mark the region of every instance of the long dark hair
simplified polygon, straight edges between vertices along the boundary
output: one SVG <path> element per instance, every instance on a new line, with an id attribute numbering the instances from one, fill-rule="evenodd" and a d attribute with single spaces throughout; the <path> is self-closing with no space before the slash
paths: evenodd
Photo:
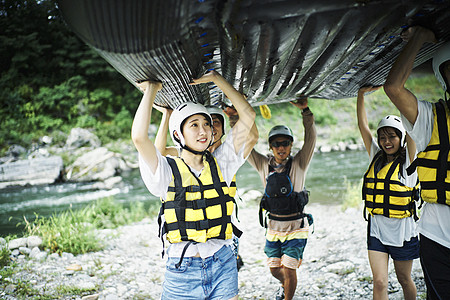
<path id="1" fill-rule="evenodd" d="M 402 138 L 402 132 L 396 128 L 392 127 L 381 127 L 377 132 L 377 139 L 379 147 L 380 147 L 380 151 L 382 151 L 382 157 L 381 162 L 383 167 L 387 162 L 387 155 L 385 151 L 383 149 L 380 144 L 380 132 L 383 132 L 387 134 L 387 130 L 388 128 L 392 128 L 396 134 L 400 139 L 401 142 Z M 394 155 L 394 156 L 399 158 L 400 159 L 400 163 L 403 164 L 406 162 L 406 142 L 404 146 L 400 145 L 399 149 Z"/>

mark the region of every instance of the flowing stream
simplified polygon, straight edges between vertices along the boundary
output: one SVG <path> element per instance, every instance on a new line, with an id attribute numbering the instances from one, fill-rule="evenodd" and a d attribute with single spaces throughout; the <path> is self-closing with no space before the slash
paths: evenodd
<path id="1" fill-rule="evenodd" d="M 139 170 L 134 170 L 123 175 L 123 184 L 119 187 L 109 190 L 90 190 L 88 184 L 65 183 L 55 185 L 4 190 L 0 191 L 0 237 L 13 233 L 18 233 L 22 230 L 24 217 L 32 221 L 36 216 L 45 217 L 70 208 L 74 210 L 82 208 L 97 199 L 110 196 L 127 206 L 131 205 L 135 201 L 140 201 L 148 205 L 158 199 L 149 193 L 141 180 Z M 349 151 L 345 152 L 315 153 L 309 169 L 306 182 L 306 187 L 310 192 L 310 203 L 337 204 L 342 203 L 348 184 L 358 184 L 369 164 L 367 152 L 363 151 Z M 238 194 L 242 194 L 250 190 L 257 190 L 262 191 L 262 184 L 258 174 L 249 164 L 245 164 L 238 172 L 237 177 Z"/>

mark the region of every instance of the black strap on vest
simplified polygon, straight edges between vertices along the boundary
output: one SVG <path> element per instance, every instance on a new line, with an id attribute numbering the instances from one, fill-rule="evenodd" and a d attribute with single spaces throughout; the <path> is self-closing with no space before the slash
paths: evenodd
<path id="1" fill-rule="evenodd" d="M 185 220 L 185 207 L 187 206 L 187 202 L 185 198 L 185 188 L 183 187 L 181 175 L 175 160 L 171 158 L 167 157 L 167 160 L 172 170 L 174 178 L 175 196 L 174 202 L 176 203 L 175 212 L 177 220 Z M 185 222 L 177 222 L 179 226 L 178 225 L 180 232 L 181 240 L 187 240 L 188 236 L 186 230 Z M 164 202 L 163 205 L 167 205 L 167 202 Z M 203 200 L 203 192 L 201 197 Z"/>
<path id="2" fill-rule="evenodd" d="M 290 169 L 291 171 L 292 161 L 292 157 L 289 157 L 288 160 L 285 165 L 284 170 L 281 174 L 287 174 L 289 177 Z M 275 170 L 273 166 L 269 164 L 269 174 L 272 174 L 270 173 L 275 172 Z"/>
<path id="3" fill-rule="evenodd" d="M 390 203 L 388 199 L 392 196 L 399 197 L 410 197 L 414 200 L 414 191 L 390 191 L 390 184 L 400 184 L 399 180 L 395 181 L 391 180 L 392 175 L 396 168 L 396 167 L 400 165 L 400 159 L 398 156 L 391 165 L 384 179 L 377 178 L 378 171 L 374 169 L 374 178 L 366 178 L 373 166 L 380 158 L 383 151 L 379 151 L 375 156 L 371 163 L 367 172 L 365 173 L 362 191 L 362 197 L 365 203 L 363 213 L 365 220 L 368 221 L 366 214 L 367 208 L 375 209 L 378 208 L 382 208 L 384 217 L 389 217 L 389 210 L 409 211 L 413 214 L 415 210 L 415 204 L 412 200 L 408 205 L 395 205 Z M 377 193 L 383 195 L 383 203 L 376 203 L 375 201 Z M 383 183 L 383 191 L 376 189 L 377 183 Z M 373 201 L 367 201 L 366 195 L 373 195 Z M 374 183 L 374 188 L 372 189 L 367 188 L 368 183 Z"/>
<path id="4" fill-rule="evenodd" d="M 197 180 L 198 186 L 193 186 L 183 187 L 181 175 L 175 160 L 167 156 L 167 160 L 172 170 L 174 178 L 174 187 L 169 187 L 169 191 L 175 192 L 175 197 L 174 201 L 163 202 L 160 216 L 165 209 L 174 209 L 178 222 L 169 224 L 165 223 L 161 235 L 163 241 L 162 235 L 168 231 L 179 229 L 180 231 L 181 240 L 185 241 L 189 241 L 187 233 L 187 229 L 203 230 L 222 225 L 219 237 L 225 237 L 227 224 L 231 222 L 231 216 L 227 216 L 227 207 L 226 203 L 231 200 L 235 203 L 234 198 L 224 194 L 223 187 L 227 186 L 225 182 L 221 182 L 218 173 L 217 166 L 212 155 L 208 151 L 205 155 L 210 166 L 212 179 L 213 184 L 204 185 L 196 175 L 188 168 L 192 175 Z M 206 213 L 207 201 L 204 197 L 204 190 L 214 188 L 219 195 L 218 199 L 208 199 L 209 206 L 220 204 L 221 206 L 222 218 L 218 219 L 210 220 L 206 218 Z M 185 222 L 185 212 L 186 208 L 199 209 L 203 210 L 204 220 L 193 222 Z M 186 201 L 185 196 L 185 192 L 201 192 L 201 198 L 194 201 Z M 243 233 L 232 223 L 233 233 L 239 238 Z M 231 187 L 235 187 L 235 182 L 233 182 Z M 159 219 L 160 226 L 162 225 Z"/>
<path id="5" fill-rule="evenodd" d="M 197 243 L 192 241 L 188 241 L 186 245 L 184 247 L 181 254 L 179 262 L 176 264 L 175 265 L 175 266 L 177 269 L 180 268 L 182 262 L 185 254 L 187 250 L 188 247 L 192 244 L 197 244 Z"/>
<path id="6" fill-rule="evenodd" d="M 438 127 L 439 144 L 433 145 L 428 145 L 424 151 L 425 152 L 434 151 L 438 150 L 439 152 L 437 160 L 432 160 L 424 158 L 416 158 L 412 164 L 406 169 L 409 175 L 413 173 L 419 165 L 420 166 L 435 169 L 436 171 L 436 181 L 424 181 L 420 182 L 422 190 L 437 190 L 437 203 L 446 204 L 446 191 L 450 190 L 450 184 L 446 183 L 447 171 L 450 170 L 450 164 L 448 161 L 448 157 L 450 149 L 449 138 L 449 134 L 447 124 L 447 118 L 445 109 L 446 103 L 441 99 L 435 103 L 437 125 Z"/>

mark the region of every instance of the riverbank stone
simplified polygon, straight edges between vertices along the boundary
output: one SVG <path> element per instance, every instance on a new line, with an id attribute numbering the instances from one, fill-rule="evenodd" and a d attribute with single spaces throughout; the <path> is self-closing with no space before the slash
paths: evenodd
<path id="1" fill-rule="evenodd" d="M 87 293 L 95 299 L 160 299 L 165 268 L 165 259 L 161 258 L 161 242 L 158 236 L 158 225 L 155 218 L 148 218 L 143 221 L 109 230 L 110 234 L 99 237 L 106 246 L 103 250 L 76 255 L 65 253 L 61 255 L 53 254 L 46 260 L 29 259 L 22 255 L 15 260 L 15 271 L 8 284 L 17 284 L 18 280 L 28 283 L 33 283 L 33 288 L 50 298 L 69 299 L 92 299 L 71 295 L 59 295 L 58 291 L 65 287 L 75 287 L 88 289 Z M 310 234 L 301 266 L 297 271 L 298 283 L 294 300 L 303 299 L 311 300 L 322 299 L 371 299 L 373 283 L 367 255 L 366 240 L 366 223 L 361 214 L 362 208 L 342 211 L 340 206 L 309 203 L 305 211 L 314 215 L 315 232 Z M 267 266 L 264 252 L 265 238 L 265 229 L 259 225 L 258 206 L 249 206 L 244 202 L 239 209 L 239 227 L 245 232 L 239 240 L 239 253 L 245 262 L 239 273 L 239 299 L 273 299 L 280 284 L 271 274 Z M 402 300 L 402 291 L 395 274 L 392 259 L 389 263 L 389 300 Z M 422 299 L 425 294 L 425 284 L 418 259 L 413 262 L 412 277 L 418 289 L 417 299 Z M 66 267 L 73 264 L 81 265 L 82 269 L 78 271 L 67 271 Z M 17 291 L 10 289 L 5 299 L 15 299 Z M 342 228 L 346 229 L 346 235 L 342 237 Z M 33 247 L 32 253 L 37 252 Z"/>
<path id="2" fill-rule="evenodd" d="M 8 244 L 9 249 L 12 250 L 19 249 L 21 247 L 26 247 L 27 243 L 27 238 L 19 238 L 11 240 Z"/>
<path id="3" fill-rule="evenodd" d="M 65 146 L 68 148 L 79 148 L 88 146 L 89 147 L 96 148 L 101 146 L 101 142 L 99 138 L 94 134 L 89 131 L 89 130 L 81 128 L 72 128 L 66 142 Z"/>
<path id="4" fill-rule="evenodd" d="M 40 247 L 42 245 L 43 241 L 41 237 L 37 236 L 30 236 L 28 237 L 27 238 L 27 247 L 32 249 L 32 248 L 36 247 Z"/>

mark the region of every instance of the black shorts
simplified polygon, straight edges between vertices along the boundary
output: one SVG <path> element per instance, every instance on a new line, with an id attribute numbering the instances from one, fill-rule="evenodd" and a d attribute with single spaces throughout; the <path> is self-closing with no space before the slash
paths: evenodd
<path id="1" fill-rule="evenodd" d="M 374 237 L 370 236 L 368 243 L 368 250 L 383 252 L 389 254 L 393 260 L 398 261 L 404 261 L 413 260 L 419 257 L 419 244 L 418 237 L 414 237 L 409 241 L 404 241 L 403 246 L 401 247 L 390 246 L 382 244 L 380 240 Z"/>
<path id="2" fill-rule="evenodd" d="M 444 300 L 450 299 L 450 248 L 447 248 L 438 243 L 437 243 L 421 234 L 420 237 L 420 259 L 427 288 L 427 300 Z"/>

